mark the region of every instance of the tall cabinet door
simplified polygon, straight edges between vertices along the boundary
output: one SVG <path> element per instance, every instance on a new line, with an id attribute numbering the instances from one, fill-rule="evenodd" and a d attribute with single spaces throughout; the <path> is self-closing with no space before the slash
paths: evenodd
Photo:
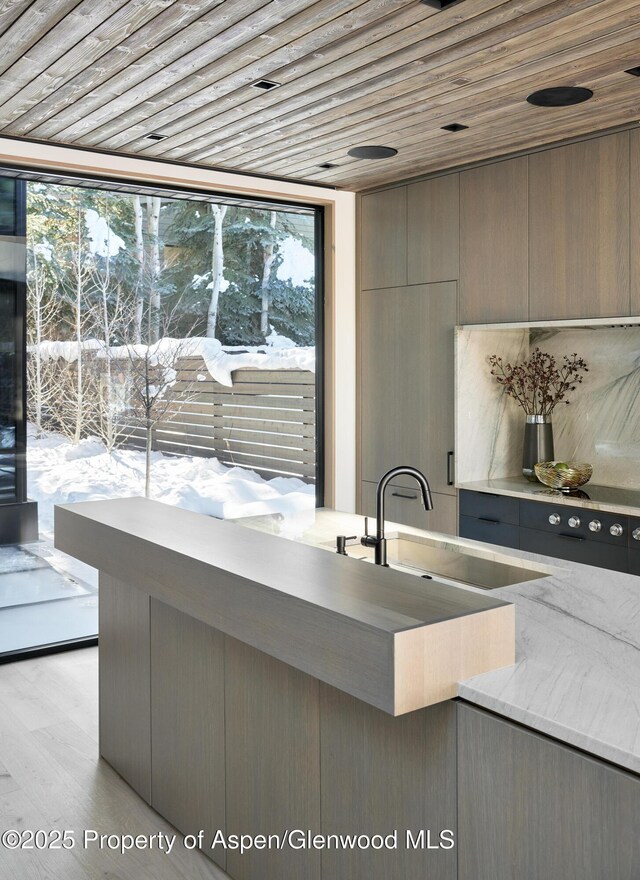
<path id="1" fill-rule="evenodd" d="M 521 321 L 528 319 L 528 252 L 527 157 L 521 157 L 474 168 L 460 174 L 460 322 L 464 324 Z"/>
<path id="2" fill-rule="evenodd" d="M 361 303 L 361 383 L 362 481 L 375 482 L 390 468 L 402 464 L 417 467 L 425 473 L 434 492 L 455 495 L 455 490 L 448 479 L 451 469 L 448 453 L 453 450 L 454 368 L 453 338 L 457 307 L 457 286 L 455 281 L 363 292 Z M 398 485 L 416 486 L 411 480 L 399 478 Z"/>
<path id="3" fill-rule="evenodd" d="M 535 320 L 620 316 L 629 314 L 629 133 L 624 132 L 532 154 L 529 159 L 530 249 L 530 319 Z"/>

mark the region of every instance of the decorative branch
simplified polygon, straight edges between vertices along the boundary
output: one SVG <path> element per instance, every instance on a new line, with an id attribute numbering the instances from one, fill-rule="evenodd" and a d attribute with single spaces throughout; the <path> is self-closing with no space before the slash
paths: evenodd
<path id="1" fill-rule="evenodd" d="M 585 361 L 575 353 L 563 356 L 563 361 L 559 366 L 554 356 L 536 347 L 530 357 L 520 364 L 505 363 L 498 355 L 490 355 L 491 374 L 502 388 L 504 393 L 513 398 L 526 414 L 550 417 L 557 405 L 562 401 L 567 405 L 571 402 L 566 398 L 567 394 L 576 390 L 578 384 L 583 383 L 583 374 L 589 371 Z"/>

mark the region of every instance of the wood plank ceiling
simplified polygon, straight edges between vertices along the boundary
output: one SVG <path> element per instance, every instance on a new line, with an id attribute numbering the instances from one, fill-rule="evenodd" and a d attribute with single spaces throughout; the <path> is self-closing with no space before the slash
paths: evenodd
<path id="1" fill-rule="evenodd" d="M 461 0 L 439 11 L 416 0 L 15 0 L 0 0 L 0 134 L 324 183 L 355 190 L 639 120 L 640 116 L 640 79 L 624 71 L 640 64 L 640 3 L 636 0 Z M 526 95 L 540 87 L 577 84 L 592 89 L 595 97 L 583 105 L 563 108 L 538 108 L 525 103 Z M 397 157 L 375 161 L 349 158 L 348 148 L 377 143 L 397 148 Z M 262 78 L 281 84 L 265 92 L 252 85 Z M 469 127 L 455 134 L 441 129 L 452 122 Z M 167 136 L 161 141 L 148 140 L 150 132 Z"/>

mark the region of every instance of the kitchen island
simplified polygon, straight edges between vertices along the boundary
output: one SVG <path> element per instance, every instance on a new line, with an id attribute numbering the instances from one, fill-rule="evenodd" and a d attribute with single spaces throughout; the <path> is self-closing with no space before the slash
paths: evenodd
<path id="1" fill-rule="evenodd" d="M 254 531 L 138 499 L 63 506 L 57 510 L 56 545 L 101 570 L 101 753 L 153 807 L 187 835 L 205 831 L 203 849 L 237 880 L 408 878 L 491 880 L 564 877 L 631 879 L 640 854 L 632 826 L 640 805 L 640 782 L 633 776 L 527 730 L 532 728 L 634 770 L 640 753 L 635 702 L 638 602 L 635 579 L 508 550 L 514 564 L 542 566 L 545 577 L 490 592 L 447 586 L 338 556 L 329 550 L 336 534 L 362 534 L 362 518 L 330 511 L 310 513 L 307 522 L 269 517 L 246 522 Z M 316 834 L 386 835 L 392 847 L 292 846 L 287 833 L 300 830 Z M 214 841 L 217 832 L 275 836 L 268 847 L 241 853 Z M 518 609 L 518 654 L 515 666 L 509 635 L 513 605 Z M 433 536 L 443 543 L 479 548 L 477 542 Z M 576 856 L 575 843 L 593 837 Z M 481 550 L 503 556 L 498 547 Z"/>

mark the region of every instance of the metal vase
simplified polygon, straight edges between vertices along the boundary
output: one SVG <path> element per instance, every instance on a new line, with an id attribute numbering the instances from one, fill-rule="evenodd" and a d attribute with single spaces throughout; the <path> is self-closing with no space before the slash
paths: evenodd
<path id="1" fill-rule="evenodd" d="M 551 419 L 541 415 L 527 415 L 526 420 L 524 437 L 522 470 L 525 477 L 533 482 L 537 481 L 534 468 L 535 463 L 545 461 L 552 461 L 554 457 L 553 435 Z"/>

